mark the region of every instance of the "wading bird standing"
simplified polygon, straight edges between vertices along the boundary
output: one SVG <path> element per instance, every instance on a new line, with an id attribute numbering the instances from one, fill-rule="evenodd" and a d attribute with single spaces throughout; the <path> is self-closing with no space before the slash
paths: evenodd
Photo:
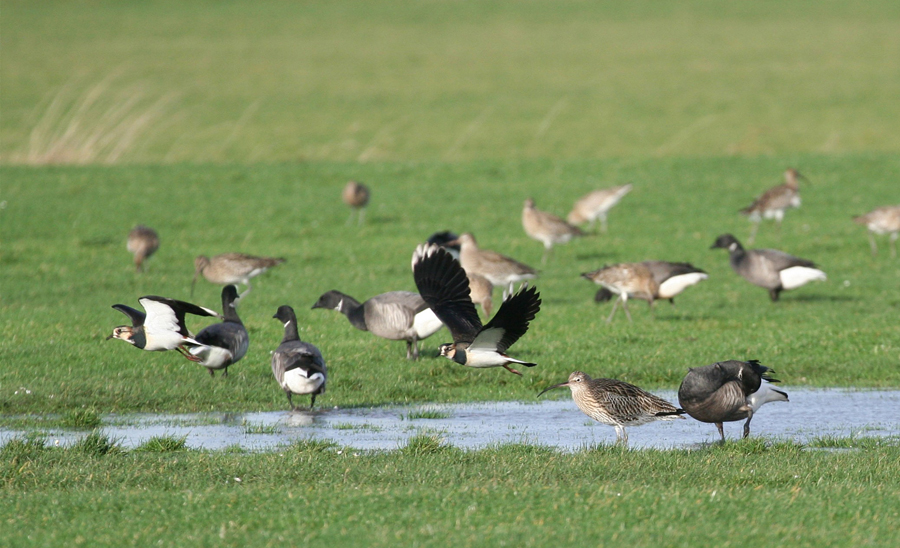
<path id="1" fill-rule="evenodd" d="M 878 208 L 864 215 L 853 218 L 856 223 L 866 226 L 869 231 L 870 246 L 874 257 L 877 253 L 877 247 L 874 235 L 890 234 L 889 241 L 892 259 L 896 257 L 896 242 L 900 234 L 900 205 L 896 206 L 886 206 Z"/>
<path id="2" fill-rule="evenodd" d="M 127 241 L 127 249 L 133 256 L 136 272 L 141 272 L 143 269 L 143 262 L 157 251 L 160 243 L 158 235 L 152 228 L 142 225 L 136 225 L 129 233 Z"/>
<path id="3" fill-rule="evenodd" d="M 265 272 L 270 268 L 285 262 L 283 258 L 260 257 L 238 253 L 226 253 L 211 257 L 199 256 L 195 258 L 195 273 L 191 287 L 192 296 L 198 275 L 202 275 L 205 279 L 212 283 L 222 285 L 232 285 L 243 284 L 247 288 L 239 295 L 239 299 L 248 294 L 251 289 L 250 279 Z"/>
<path id="4" fill-rule="evenodd" d="M 351 223 L 355 214 L 358 218 L 357 221 L 360 226 L 364 220 L 365 209 L 369 202 L 370 196 L 369 188 L 365 185 L 356 181 L 351 180 L 345 186 L 342 192 L 342 199 L 345 204 L 351 208 L 350 216 L 348 217 L 347 224 Z"/>
<path id="5" fill-rule="evenodd" d="M 795 169 L 791 168 L 784 172 L 785 183 L 771 188 L 758 197 L 751 205 L 741 210 L 741 213 L 748 216 L 753 225 L 750 237 L 748 239 L 748 244 L 752 245 L 762 219 L 775 219 L 780 230 L 785 211 L 790 208 L 798 208 L 801 204 L 799 192 L 799 179 L 808 180 Z"/>

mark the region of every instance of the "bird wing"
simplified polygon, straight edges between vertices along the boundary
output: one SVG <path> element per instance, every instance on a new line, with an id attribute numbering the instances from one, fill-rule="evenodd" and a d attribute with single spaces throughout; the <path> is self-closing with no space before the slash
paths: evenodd
<path id="1" fill-rule="evenodd" d="M 536 288 L 527 286 L 503 302 L 500 308 L 493 318 L 485 325 L 475 337 L 470 346 L 471 349 L 491 349 L 503 353 L 527 331 L 530 321 L 534 319 L 540 308 L 541 300 Z"/>
<path id="2" fill-rule="evenodd" d="M 471 342 L 482 329 L 482 324 L 471 298 L 468 277 L 458 261 L 441 247 L 420 245 L 416 250 L 413 268 L 415 282 L 421 296 L 440 320 L 447 326 L 453 337 L 454 342 Z"/>
<path id="3" fill-rule="evenodd" d="M 214 346 L 227 349 L 233 354 L 233 362 L 237 362 L 245 355 L 249 345 L 249 339 L 247 331 L 242 324 L 229 321 L 210 325 L 199 332 L 194 338 L 198 342 L 207 346 Z"/>
<path id="4" fill-rule="evenodd" d="M 367 301 L 381 305 L 386 304 L 396 304 L 412 310 L 414 315 L 428 308 L 428 305 L 421 295 L 417 293 L 406 291 L 392 291 L 375 296 Z"/>
<path id="5" fill-rule="evenodd" d="M 815 264 L 811 261 L 793 256 L 778 250 L 770 249 L 757 249 L 752 252 L 769 263 L 778 271 L 797 266 L 816 268 Z"/>
<path id="6" fill-rule="evenodd" d="M 138 300 L 147 313 L 145 321 L 145 327 L 152 330 L 156 329 L 177 332 L 186 337 L 191 336 L 185 325 L 185 317 L 186 313 L 203 316 L 221 317 L 215 311 L 189 303 L 157 296 L 145 296 Z"/>
<path id="7" fill-rule="evenodd" d="M 326 374 L 326 365 L 320 351 L 313 345 L 299 341 L 290 341 L 281 345 L 273 355 L 272 362 L 272 366 L 273 370 L 279 378 L 279 383 L 283 378 L 283 373 L 296 369 L 302 369 L 307 372 L 307 377 L 317 372 Z"/>
<path id="8" fill-rule="evenodd" d="M 116 304 L 111 307 L 127 315 L 131 320 L 133 327 L 143 326 L 147 315 L 143 312 L 122 304 Z"/>

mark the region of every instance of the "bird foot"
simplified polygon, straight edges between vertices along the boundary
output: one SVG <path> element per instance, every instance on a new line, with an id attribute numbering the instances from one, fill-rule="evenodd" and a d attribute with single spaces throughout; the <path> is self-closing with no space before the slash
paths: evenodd
<path id="1" fill-rule="evenodd" d="M 503 367 L 509 371 L 510 372 L 519 376 L 522 376 L 522 373 L 504 364 Z"/>

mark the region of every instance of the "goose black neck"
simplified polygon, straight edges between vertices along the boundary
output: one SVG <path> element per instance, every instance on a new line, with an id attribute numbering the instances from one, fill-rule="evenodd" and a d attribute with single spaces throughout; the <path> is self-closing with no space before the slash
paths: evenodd
<path id="1" fill-rule="evenodd" d="M 289 315 L 289 321 L 285 323 L 284 330 L 284 335 L 281 343 L 292 341 L 300 341 L 297 325 L 296 317 L 293 313 Z"/>
<path id="2" fill-rule="evenodd" d="M 351 304 L 345 301 L 341 308 L 341 312 L 346 315 L 351 324 L 358 329 L 365 331 L 368 331 L 365 319 L 365 312 L 364 307 L 357 302 L 353 301 Z"/>

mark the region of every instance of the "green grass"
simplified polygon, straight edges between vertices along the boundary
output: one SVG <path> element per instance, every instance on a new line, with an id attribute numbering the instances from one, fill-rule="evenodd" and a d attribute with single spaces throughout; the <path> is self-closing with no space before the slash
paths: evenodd
<path id="1" fill-rule="evenodd" d="M 442 419 L 450 417 L 449 413 L 439 411 L 435 410 L 423 409 L 419 410 L 411 411 L 401 417 L 406 420 L 431 419 Z"/>
<path id="2" fill-rule="evenodd" d="M 468 452 L 442 445 L 437 437 L 419 436 L 399 451 L 363 453 L 316 442 L 300 442 L 279 452 L 234 454 L 222 452 L 182 451 L 175 453 L 135 451 L 88 456 L 72 449 L 48 448 L 24 451 L 20 441 L 7 442 L 0 454 L 18 456 L 0 460 L 4 541 L 10 545 L 71 545 L 88 538 L 92 546 L 166 545 L 280 546 L 286 542 L 314 546 L 498 546 L 576 546 L 629 543 L 638 546 L 720 546 L 725 544 L 815 546 L 895 546 L 900 504 L 900 448 L 894 443 L 865 443 L 855 453 L 811 451 L 799 445 L 751 439 L 687 451 L 631 451 L 613 446 L 599 446 L 568 454 L 533 446 L 503 446 Z"/>
<path id="3" fill-rule="evenodd" d="M 871 257 L 863 228 L 851 222 L 849 216 L 895 200 L 900 164 L 898 155 L 799 155 L 755 158 L 689 158 L 626 160 L 435 163 L 320 163 L 242 166 L 0 167 L 7 206 L 0 217 L 4 240 L 0 262 L 3 268 L 0 409 L 6 415 L 66 413 L 86 407 L 105 412 L 281 410 L 287 407 L 268 366 L 283 329 L 271 316 L 280 304 L 291 304 L 297 312 L 302 338 L 319 346 L 329 364 L 329 390 L 316 402 L 325 407 L 534 398 L 539 389 L 564 380 L 573 369 L 618 378 L 650 388 L 676 388 L 687 368 L 733 358 L 763 360 L 787 385 L 900 387 L 898 327 L 900 264 L 885 253 Z M 637 188 L 611 213 L 611 234 L 583 239 L 558 248 L 536 284 L 543 297 L 542 309 L 527 335 L 513 347 L 514 355 L 539 363 L 519 378 L 499 369 L 473 371 L 436 356 L 436 347 L 450 338 L 444 331 L 425 341 L 420 362 L 405 361 L 403 343 L 386 341 L 355 329 L 337 312 L 309 309 L 321 293 L 335 288 L 362 299 L 390 290 L 415 290 L 408 262 L 415 245 L 437 229 L 472 230 L 484 245 L 535 265 L 540 259 L 542 246 L 524 236 L 519 219 L 524 196 L 534 196 L 541 207 L 563 214 L 588 188 L 631 180 Z M 137 298 L 149 293 L 187 300 L 194 256 L 228 251 L 287 257 L 287 262 L 258 278 L 238 309 L 250 333 L 251 349 L 226 378 L 212 378 L 176 353 L 145 353 L 106 336 L 127 318 L 110 307 L 117 302 L 137 307 Z M 758 243 L 815 260 L 829 274 L 829 281 L 786 293 L 780 303 L 770 303 L 764 290 L 747 284 L 730 270 L 725 252 L 708 250 L 718 233 L 731 232 L 746 237 L 750 224 L 735 211 L 777 178 L 785 165 L 797 165 L 814 183 L 803 191 L 804 207 L 789 213 L 780 234 L 769 224 L 762 226 Z M 642 303 L 633 303 L 634 324 L 619 316 L 610 325 L 604 321 L 610 307 L 591 301 L 596 288 L 578 275 L 607 263 L 646 259 L 687 260 L 709 271 L 710 279 L 680 295 L 675 306 L 659 302 L 654 316 Z M 143 275 L 135 275 L 123 242 L 128 230 L 138 222 L 155 226 L 163 243 Z M 347 211 L 338 198 L 342 184 L 352 176 L 371 183 L 375 193 L 365 227 L 345 226 Z M 192 301 L 219 309 L 220 288 L 201 282 Z M 190 317 L 188 326 L 196 332 L 209 321 Z"/>
<path id="4" fill-rule="evenodd" d="M 894 0 L 805 2 L 772 0 L 735 4 L 700 0 L 661 4 L 656 1 L 495 1 L 440 2 L 413 0 L 340 1 L 146 1 L 40 2 L 13 0 L 4 2 L 0 75 L 3 115 L 0 125 L 0 160 L 5 162 L 58 163 L 444 160 L 699 155 L 766 155 L 785 151 L 838 153 L 900 150 L 899 103 L 900 7 Z"/>

